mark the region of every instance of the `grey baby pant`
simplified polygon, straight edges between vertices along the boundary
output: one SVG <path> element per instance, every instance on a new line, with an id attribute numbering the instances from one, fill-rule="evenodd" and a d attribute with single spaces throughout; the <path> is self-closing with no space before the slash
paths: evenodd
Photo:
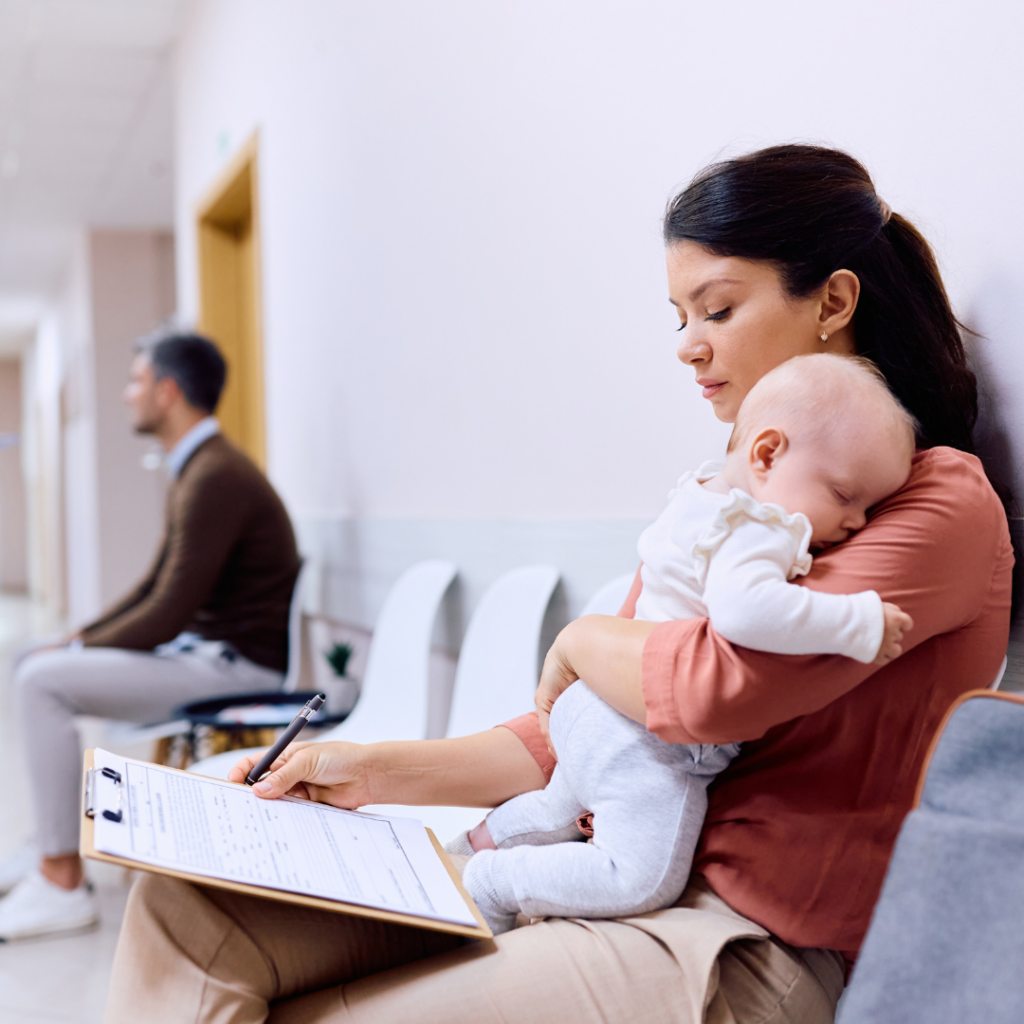
<path id="1" fill-rule="evenodd" d="M 602 701 L 581 681 L 576 681 L 556 701 L 550 719 L 551 739 L 559 760 L 548 787 L 513 798 L 487 815 L 487 827 L 497 848 L 476 853 L 465 868 L 464 883 L 495 933 L 511 929 L 517 915 L 598 918 L 639 914 L 673 904 L 685 887 L 707 808 L 707 785 L 737 754 L 739 746 L 668 744 Z M 576 818 L 588 810 L 593 814 L 594 837 L 591 843 L 583 842 Z"/>

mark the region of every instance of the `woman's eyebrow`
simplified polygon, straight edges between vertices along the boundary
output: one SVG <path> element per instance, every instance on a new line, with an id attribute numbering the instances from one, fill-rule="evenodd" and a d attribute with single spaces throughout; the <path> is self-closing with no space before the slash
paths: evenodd
<path id="1" fill-rule="evenodd" d="M 689 296 L 689 301 L 694 302 L 710 287 L 717 284 L 737 284 L 742 283 L 736 279 L 724 277 L 720 278 L 713 278 L 706 281 L 691 292 Z"/>
<path id="2" fill-rule="evenodd" d="M 735 278 L 712 278 L 711 280 L 699 285 L 690 292 L 690 302 L 694 302 L 710 288 L 714 285 L 740 285 L 743 283 Z M 670 295 L 669 300 L 675 307 L 680 304 Z"/>

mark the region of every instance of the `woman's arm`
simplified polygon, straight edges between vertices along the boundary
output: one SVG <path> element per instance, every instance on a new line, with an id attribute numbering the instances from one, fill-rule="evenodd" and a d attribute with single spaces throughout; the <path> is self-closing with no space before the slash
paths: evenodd
<path id="1" fill-rule="evenodd" d="M 374 804 L 442 805 L 492 807 L 522 793 L 544 787 L 546 777 L 529 750 L 511 730 L 501 727 L 465 737 L 441 740 L 391 742 L 363 745 L 340 742 L 293 744 L 272 767 L 272 774 L 253 787 L 260 797 L 272 799 L 288 794 L 348 809 Z M 229 772 L 229 779 L 240 784 L 259 758 L 245 757 Z"/>
<path id="2" fill-rule="evenodd" d="M 644 647 L 658 623 L 603 615 L 588 615 L 569 623 L 559 634 L 546 656 L 535 700 L 543 734 L 548 735 L 547 720 L 555 700 L 576 679 L 582 678 L 592 690 L 618 711 L 641 724 L 646 724 L 646 706 L 644 701 L 641 670 Z"/>

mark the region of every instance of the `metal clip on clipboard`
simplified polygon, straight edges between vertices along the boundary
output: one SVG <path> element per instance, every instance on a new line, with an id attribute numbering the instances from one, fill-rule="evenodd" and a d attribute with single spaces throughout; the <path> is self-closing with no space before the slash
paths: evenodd
<path id="1" fill-rule="evenodd" d="M 97 774 L 111 780 L 116 785 L 118 798 L 116 812 L 105 808 L 102 812 L 102 816 L 109 821 L 120 823 L 123 817 L 122 803 L 123 797 L 123 785 L 121 773 L 107 767 L 101 769 L 91 768 L 87 770 L 86 777 L 84 814 L 90 818 L 95 818 L 96 790 L 96 778 Z"/>

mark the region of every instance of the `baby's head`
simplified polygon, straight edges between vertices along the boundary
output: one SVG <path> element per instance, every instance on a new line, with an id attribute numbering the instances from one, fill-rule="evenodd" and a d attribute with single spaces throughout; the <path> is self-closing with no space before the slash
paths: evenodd
<path id="1" fill-rule="evenodd" d="M 824 354 L 797 356 L 766 374 L 750 391 L 741 405 L 729 445 L 725 475 L 731 485 L 750 492 L 758 501 L 779 504 L 790 513 L 805 513 L 813 527 L 812 546 L 818 548 L 840 543 L 866 523 L 866 511 L 905 484 L 915 449 L 915 421 L 892 394 L 879 371 L 866 359 Z"/>

